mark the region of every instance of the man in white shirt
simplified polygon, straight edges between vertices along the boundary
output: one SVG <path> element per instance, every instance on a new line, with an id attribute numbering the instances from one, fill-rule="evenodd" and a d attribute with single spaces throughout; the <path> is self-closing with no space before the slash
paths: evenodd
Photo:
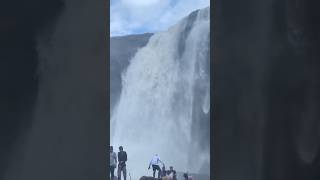
<path id="1" fill-rule="evenodd" d="M 159 164 L 160 163 L 164 166 L 165 166 L 163 162 L 161 161 L 159 156 L 158 155 L 157 153 L 151 160 L 149 164 L 148 170 L 149 169 L 150 169 L 151 164 L 152 165 L 153 171 L 153 176 L 155 179 L 155 173 L 157 169 L 158 171 L 158 178 L 160 178 L 161 170 Z"/>
<path id="2" fill-rule="evenodd" d="M 116 167 L 117 161 L 117 156 L 115 152 L 113 150 L 113 146 L 110 146 L 110 166 L 111 180 L 114 180 L 114 171 Z"/>

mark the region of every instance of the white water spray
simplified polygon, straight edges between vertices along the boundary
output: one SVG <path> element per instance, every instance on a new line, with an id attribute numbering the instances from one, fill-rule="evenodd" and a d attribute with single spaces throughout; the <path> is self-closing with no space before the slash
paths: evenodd
<path id="1" fill-rule="evenodd" d="M 167 168 L 172 165 L 176 170 L 185 172 L 187 171 L 197 173 L 202 165 L 204 160 L 199 157 L 209 158 L 209 154 L 199 154 L 199 152 L 192 152 L 193 156 L 199 156 L 198 160 L 189 161 L 190 151 L 197 149 L 192 141 L 191 133 L 193 129 L 192 125 L 193 117 L 193 109 L 195 94 L 195 82 L 202 78 L 204 70 L 202 65 L 209 61 L 209 16 L 210 12 L 209 7 L 196 12 L 196 16 L 191 25 L 188 17 L 184 19 L 167 31 L 158 33 L 152 36 L 146 46 L 140 49 L 132 59 L 126 71 L 122 77 L 122 90 L 118 104 L 111 118 L 111 145 L 117 147 L 121 145 L 123 146 L 128 155 L 127 167 L 130 171 L 134 180 L 144 175 L 151 175 L 152 171 L 148 171 L 148 164 L 153 155 L 157 153 L 165 163 Z M 209 83 L 207 80 L 205 87 L 207 87 L 204 103 L 201 108 L 204 109 L 204 113 L 209 113 Z"/>

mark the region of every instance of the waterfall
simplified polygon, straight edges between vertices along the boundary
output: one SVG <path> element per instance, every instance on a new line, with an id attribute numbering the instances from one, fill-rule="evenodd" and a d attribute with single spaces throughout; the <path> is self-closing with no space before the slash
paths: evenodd
<path id="1" fill-rule="evenodd" d="M 178 171 L 199 173 L 200 169 L 205 163 L 209 164 L 208 160 L 210 156 L 209 143 L 209 136 L 200 143 L 194 141 L 200 141 L 194 135 L 201 133 L 199 129 L 195 129 L 197 122 L 205 121 L 209 122 L 208 118 L 210 113 L 209 64 L 210 22 L 209 18 L 210 12 L 208 6 L 207 8 L 195 11 L 170 28 L 166 31 L 157 33 L 152 36 L 146 46 L 140 49 L 130 61 L 128 68 L 122 73 L 122 87 L 120 97 L 111 118 L 111 143 L 116 151 L 121 144 L 128 155 L 127 170 L 135 180 L 144 175 L 150 175 L 153 173 L 147 169 L 150 160 L 154 154 L 158 153 L 166 165 L 166 168 L 172 166 Z M 205 132 L 209 132 L 210 127 L 208 123 L 203 127 Z M 195 114 L 200 107 L 202 115 Z M 207 148 L 203 148 L 198 144 L 206 144 Z M 198 117 L 204 117 L 207 119 L 202 119 Z"/>

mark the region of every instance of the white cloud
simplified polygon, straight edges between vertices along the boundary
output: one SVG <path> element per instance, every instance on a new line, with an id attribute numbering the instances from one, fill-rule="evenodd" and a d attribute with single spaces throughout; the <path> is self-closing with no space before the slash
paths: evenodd
<path id="1" fill-rule="evenodd" d="M 174 24 L 181 19 L 186 16 L 193 11 L 197 9 L 203 8 L 209 6 L 210 2 L 209 0 L 119 0 L 117 1 L 111 1 L 110 16 L 110 35 L 113 36 L 142 33 L 147 32 L 155 32 L 165 30 L 170 26 Z"/>
<path id="2" fill-rule="evenodd" d="M 128 5 L 139 6 L 146 6 L 153 5 L 160 2 L 162 0 L 122 0 L 123 3 Z"/>

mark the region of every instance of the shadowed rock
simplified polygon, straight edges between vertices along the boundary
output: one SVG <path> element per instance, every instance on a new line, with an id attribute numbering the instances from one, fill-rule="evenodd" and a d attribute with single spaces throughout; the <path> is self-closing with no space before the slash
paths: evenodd
<path id="1" fill-rule="evenodd" d="M 214 34 L 215 38 L 214 47 L 214 124 L 215 178 L 227 180 L 311 180 L 320 178 L 320 123 L 319 119 L 320 101 L 320 23 L 319 19 L 320 15 L 320 2 L 299 0 L 294 1 L 278 0 L 269 0 L 265 1 L 249 0 L 240 1 L 234 0 L 217 0 L 214 5 Z"/>

